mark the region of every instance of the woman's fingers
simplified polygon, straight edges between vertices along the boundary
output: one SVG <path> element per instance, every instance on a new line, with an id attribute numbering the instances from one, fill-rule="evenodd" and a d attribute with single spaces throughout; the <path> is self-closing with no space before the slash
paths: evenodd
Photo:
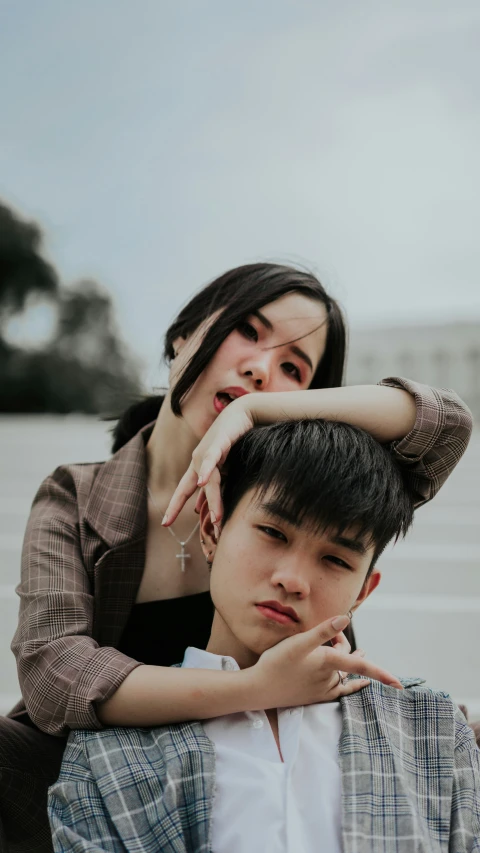
<path id="1" fill-rule="evenodd" d="M 198 514 L 200 514 L 203 505 L 206 500 L 206 497 L 204 489 L 200 489 L 200 490 L 196 500 L 195 511 Z"/>
<path id="2" fill-rule="evenodd" d="M 332 649 L 332 664 L 338 670 L 353 674 L 359 675 L 379 681 L 389 686 L 395 687 L 398 689 L 403 689 L 399 680 L 392 674 L 382 668 L 363 658 L 358 655 L 352 654 L 347 656 L 342 654 L 338 654 Z"/>
<path id="3" fill-rule="evenodd" d="M 197 487 L 197 475 L 192 462 L 186 472 L 181 479 L 169 503 L 162 524 L 167 527 L 174 522 L 183 507 L 187 501 L 194 493 Z"/>
<path id="4" fill-rule="evenodd" d="M 336 699 L 339 696 L 344 696 L 352 694 L 359 691 L 370 684 L 370 680 L 365 678 L 355 679 L 350 680 L 346 683 L 339 686 L 339 690 Z"/>
<path id="5" fill-rule="evenodd" d="M 342 652 L 346 654 L 350 653 L 351 649 L 351 645 L 343 632 L 341 632 L 331 639 L 331 646 L 337 650 Z"/>
<path id="6" fill-rule="evenodd" d="M 217 467 L 212 473 L 208 482 L 204 488 L 205 494 L 215 531 L 217 541 L 220 533 L 220 526 L 223 515 L 223 505 L 221 497 L 221 476 Z"/>

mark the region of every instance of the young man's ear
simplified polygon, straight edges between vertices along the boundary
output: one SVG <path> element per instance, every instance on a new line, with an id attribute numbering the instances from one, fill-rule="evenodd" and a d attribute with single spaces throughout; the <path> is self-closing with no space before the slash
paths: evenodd
<path id="1" fill-rule="evenodd" d="M 369 576 L 365 581 L 358 597 L 354 604 L 351 608 L 352 612 L 356 610 L 369 596 L 378 586 L 381 580 L 381 572 L 376 568 L 374 568 Z"/>
<path id="2" fill-rule="evenodd" d="M 200 510 L 200 536 L 202 549 L 206 560 L 208 564 L 211 564 L 217 547 L 217 542 L 213 525 L 207 500 L 204 500 Z"/>

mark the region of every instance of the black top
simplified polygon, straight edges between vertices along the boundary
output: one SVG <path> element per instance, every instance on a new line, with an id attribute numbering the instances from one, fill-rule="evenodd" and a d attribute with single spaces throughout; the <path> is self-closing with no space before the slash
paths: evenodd
<path id="1" fill-rule="evenodd" d="M 209 639 L 214 610 L 209 591 L 207 592 L 171 599 L 134 604 L 118 646 L 119 651 L 143 664 L 168 666 L 182 662 L 186 648 L 190 645 L 205 650 Z"/>

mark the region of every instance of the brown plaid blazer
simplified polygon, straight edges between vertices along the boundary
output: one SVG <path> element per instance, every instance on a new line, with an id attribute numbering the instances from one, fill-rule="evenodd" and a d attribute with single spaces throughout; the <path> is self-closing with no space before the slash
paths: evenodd
<path id="1" fill-rule="evenodd" d="M 140 663 L 121 654 L 116 648 L 136 597 L 144 567 L 146 523 L 146 462 L 145 445 L 153 427 L 149 424 L 107 462 L 61 466 L 43 482 L 34 500 L 24 540 L 21 581 L 17 589 L 20 599 L 19 624 L 11 647 L 17 659 L 19 679 L 25 704 L 21 703 L 11 712 L 11 716 L 27 711 L 30 720 L 44 732 L 55 735 L 66 735 L 69 729 L 102 729 L 94 704 L 111 696 L 126 677 Z M 420 504 L 432 498 L 458 462 L 467 446 L 472 427 L 471 413 L 454 392 L 438 390 L 404 379 L 386 379 L 383 384 L 404 388 L 416 397 L 417 421 L 410 434 L 392 445 L 392 451 L 403 467 Z"/>

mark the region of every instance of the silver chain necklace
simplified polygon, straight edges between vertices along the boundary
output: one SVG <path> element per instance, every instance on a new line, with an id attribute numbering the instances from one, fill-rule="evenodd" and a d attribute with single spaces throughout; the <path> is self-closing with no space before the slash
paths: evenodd
<path id="1" fill-rule="evenodd" d="M 182 541 L 176 536 L 171 527 L 166 528 L 180 546 L 181 552 L 175 555 L 180 561 L 181 567 L 181 571 L 185 573 L 185 560 L 191 558 L 190 554 L 185 552 L 185 547 L 188 543 L 200 525 L 200 520 L 199 520 L 186 540 Z M 157 510 L 161 512 L 160 508 L 154 498 L 150 489 L 147 484 L 147 492 L 153 504 Z"/>

